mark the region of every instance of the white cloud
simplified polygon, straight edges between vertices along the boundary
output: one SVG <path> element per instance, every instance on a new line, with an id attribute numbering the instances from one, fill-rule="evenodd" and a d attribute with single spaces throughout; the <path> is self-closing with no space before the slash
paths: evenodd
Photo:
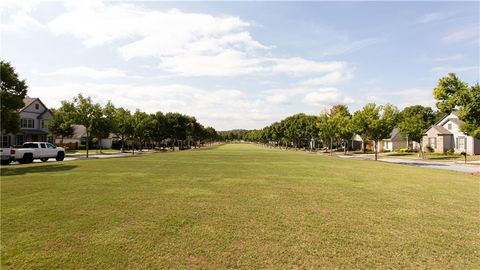
<path id="1" fill-rule="evenodd" d="M 425 24 L 434 22 L 448 19 L 454 16 L 456 14 L 452 12 L 434 12 L 426 14 L 419 19 L 419 22 Z"/>
<path id="2" fill-rule="evenodd" d="M 479 40 L 479 30 L 480 30 L 478 25 L 474 25 L 474 26 L 464 28 L 464 29 L 449 32 L 445 37 L 443 37 L 442 41 L 449 43 L 464 42 L 478 42 Z"/>
<path id="3" fill-rule="evenodd" d="M 438 66 L 431 69 L 433 70 L 431 71 L 440 73 L 441 72 L 445 73 L 450 72 L 475 72 L 475 70 L 478 74 L 479 67 L 477 66 L 470 66 L 460 67 L 442 66 Z"/>
<path id="4" fill-rule="evenodd" d="M 1 30 L 6 33 L 11 32 L 19 34 L 24 34 L 29 31 L 41 30 L 45 28 L 40 22 L 30 15 L 34 11 L 38 5 L 40 1 L 23 1 L 9 0 L 5 0 L 0 2 L 1 22 Z"/>
<path id="5" fill-rule="evenodd" d="M 234 50 L 226 50 L 216 55 L 198 55 L 189 53 L 176 56 L 162 58 L 159 67 L 164 70 L 170 73 L 185 76 L 232 76 L 248 74 L 259 72 L 265 72 L 264 68 L 260 66 L 261 60 L 254 58 L 248 58 L 245 53 Z"/>
<path id="6" fill-rule="evenodd" d="M 114 68 L 101 69 L 97 69 L 88 67 L 80 66 L 75 67 L 63 68 L 47 74 L 48 75 L 56 75 L 72 77 L 83 77 L 95 79 L 120 78 L 126 77 L 128 76 L 125 71 Z"/>
<path id="7" fill-rule="evenodd" d="M 303 97 L 302 101 L 306 104 L 312 106 L 320 107 L 324 107 L 331 106 L 337 104 L 348 104 L 353 103 L 353 99 L 345 97 L 338 89 L 334 88 L 322 88 L 308 93 Z"/>
<path id="8" fill-rule="evenodd" d="M 408 106 L 416 105 L 429 106 L 435 109 L 435 103 L 432 92 L 433 91 L 431 87 L 410 87 L 412 88 L 396 89 L 392 89 L 388 90 L 384 89 L 378 89 L 371 91 L 362 91 L 363 95 L 357 99 L 358 103 L 365 104 L 369 102 L 374 102 L 378 104 L 383 104 L 390 103 L 396 106 L 400 109 L 402 109 Z"/>
<path id="9" fill-rule="evenodd" d="M 269 59 L 273 62 L 273 66 L 271 68 L 272 72 L 277 73 L 282 73 L 294 76 L 316 73 L 320 73 L 331 72 L 339 70 L 343 70 L 347 67 L 347 63 L 343 62 L 336 61 L 326 62 L 320 62 L 308 60 L 301 58 L 295 57 L 297 58 L 288 58 L 282 59 L 278 58 L 274 59 Z"/>
<path id="10" fill-rule="evenodd" d="M 464 58 L 464 55 L 462 54 L 453 54 L 455 55 L 450 55 L 442 57 L 433 58 L 433 59 L 431 60 L 440 62 L 451 61 L 460 60 Z"/>
<path id="11" fill-rule="evenodd" d="M 128 60 L 139 57 L 152 57 L 158 59 L 159 63 L 158 67 L 174 75 L 185 76 L 234 76 L 250 74 L 285 74 L 291 76 L 297 76 L 311 74 L 318 76 L 325 73 L 338 72 L 345 72 L 349 63 L 336 61 L 323 62 L 309 60 L 297 57 L 287 58 L 266 57 L 261 55 L 272 48 L 254 39 L 247 30 L 252 24 L 234 16 L 205 14 L 201 13 L 188 13 L 173 9 L 164 11 L 156 10 L 149 10 L 133 4 L 92 2 L 68 3 L 66 12 L 60 15 L 48 23 L 48 28 L 56 35 L 71 35 L 82 41 L 83 45 L 89 48 L 115 42 L 119 44 L 118 53 L 123 59 Z"/>
<path id="12" fill-rule="evenodd" d="M 340 71 L 336 71 L 325 74 L 325 75 L 309 79 L 302 82 L 301 83 L 301 84 L 308 85 L 330 85 L 342 83 L 351 80 L 353 77 L 353 71 L 351 70 L 342 71 L 344 70 Z"/>
<path id="13" fill-rule="evenodd" d="M 19 11 L 26 12 L 28 13 L 33 11 L 38 5 L 41 2 L 38 0 L 23 1 L 13 0 L 2 0 L 0 3 L 0 9 L 2 13 L 10 12 L 15 11 L 15 12 Z"/>

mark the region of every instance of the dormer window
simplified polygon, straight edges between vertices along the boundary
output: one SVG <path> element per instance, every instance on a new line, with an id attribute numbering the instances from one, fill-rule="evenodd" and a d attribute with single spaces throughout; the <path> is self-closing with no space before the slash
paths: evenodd
<path id="1" fill-rule="evenodd" d="M 39 103 L 35 104 L 35 109 L 38 110 L 39 108 L 39 104 L 37 104 Z"/>
<path id="2" fill-rule="evenodd" d="M 452 128 L 452 124 L 450 123 L 448 123 L 448 130 L 451 130 Z"/>

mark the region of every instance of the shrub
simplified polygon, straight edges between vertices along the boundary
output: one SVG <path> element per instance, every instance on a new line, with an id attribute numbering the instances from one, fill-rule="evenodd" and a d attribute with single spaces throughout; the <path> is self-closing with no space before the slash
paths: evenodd
<path id="1" fill-rule="evenodd" d="M 452 149 L 445 151 L 445 154 L 449 155 L 453 155 L 454 154 L 454 150 Z"/>
<path id="2" fill-rule="evenodd" d="M 396 152 L 404 153 L 409 152 L 409 149 L 407 148 L 400 148 L 396 150 L 398 151 Z"/>

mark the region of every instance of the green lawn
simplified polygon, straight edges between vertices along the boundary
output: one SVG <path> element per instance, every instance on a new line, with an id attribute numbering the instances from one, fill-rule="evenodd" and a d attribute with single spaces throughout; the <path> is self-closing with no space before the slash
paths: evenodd
<path id="1" fill-rule="evenodd" d="M 368 161 L 352 160 L 306 153 L 277 150 L 237 144 L 200 151 L 186 151 L 122 158 L 71 161 L 67 162 L 3 167 L 1 174 L 1 219 L 2 269 L 77 269 L 208 268 L 212 269 L 239 268 L 326 268 L 387 268 L 476 269 L 480 268 L 480 177 L 461 173 Z"/>

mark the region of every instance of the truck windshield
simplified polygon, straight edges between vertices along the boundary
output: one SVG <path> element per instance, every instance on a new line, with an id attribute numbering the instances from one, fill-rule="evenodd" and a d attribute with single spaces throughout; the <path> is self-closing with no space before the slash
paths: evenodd
<path id="1" fill-rule="evenodd" d="M 38 144 L 32 143 L 25 143 L 24 145 L 23 143 L 23 148 L 38 148 Z"/>

